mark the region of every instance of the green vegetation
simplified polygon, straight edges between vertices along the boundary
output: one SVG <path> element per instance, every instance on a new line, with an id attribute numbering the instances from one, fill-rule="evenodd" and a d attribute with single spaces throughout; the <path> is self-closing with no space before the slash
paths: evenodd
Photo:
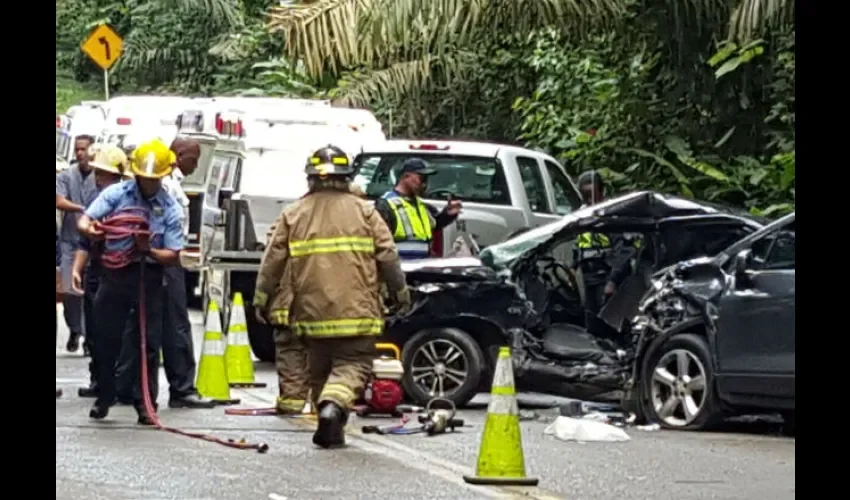
<path id="1" fill-rule="evenodd" d="M 193 95 L 227 94 L 326 97 L 342 105 L 369 107 L 395 136 L 478 139 L 524 143 L 560 157 L 572 173 L 597 167 L 620 190 L 653 189 L 743 206 L 765 215 L 779 215 L 795 207 L 795 0 L 313 0 L 282 8 L 273 0 L 57 0 L 57 65 L 80 82 L 100 82 L 100 73 L 78 50 L 80 42 L 97 23 L 109 22 L 125 39 L 125 52 L 112 73 L 113 92 L 157 92 Z"/>
<path id="2" fill-rule="evenodd" d="M 70 73 L 57 68 L 56 85 L 56 115 L 61 114 L 71 106 L 85 100 L 94 100 L 103 99 L 103 89 L 98 92 L 97 88 L 77 82 Z"/>

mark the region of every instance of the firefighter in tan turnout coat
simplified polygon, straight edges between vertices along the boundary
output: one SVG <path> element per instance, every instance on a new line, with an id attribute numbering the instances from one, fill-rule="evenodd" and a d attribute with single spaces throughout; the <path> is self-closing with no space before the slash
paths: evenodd
<path id="1" fill-rule="evenodd" d="M 303 403 L 309 389 L 319 413 L 319 425 L 312 442 L 327 449 L 345 444 L 343 430 L 350 409 L 367 382 L 375 355 L 375 337 L 381 334 L 384 324 L 379 288 L 380 280 L 385 281 L 390 295 L 403 308 L 410 306 L 410 298 L 393 239 L 386 225 L 372 205 L 350 192 L 349 181 L 355 171 L 344 152 L 334 146 L 328 146 L 311 155 L 306 168 L 310 188 L 308 195 L 284 209 L 277 223 L 263 257 L 253 301 L 259 319 L 275 326 L 279 373 L 283 372 L 278 408 L 292 408 Z"/>

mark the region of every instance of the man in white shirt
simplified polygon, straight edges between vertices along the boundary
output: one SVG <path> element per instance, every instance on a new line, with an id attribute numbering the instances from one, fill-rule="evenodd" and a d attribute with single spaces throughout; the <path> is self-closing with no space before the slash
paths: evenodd
<path id="1" fill-rule="evenodd" d="M 187 295 L 185 283 L 185 271 L 179 264 L 165 268 L 167 284 L 162 347 L 164 367 L 169 384 L 169 408 L 211 408 L 215 406 L 214 402 L 199 395 L 194 384 L 196 371 L 191 325 L 188 315 Z M 177 139 L 169 146 L 176 156 L 175 167 L 170 175 L 162 180 L 163 188 L 183 206 L 183 228 L 184 238 L 188 236 L 189 216 L 189 199 L 182 188 L 182 179 L 195 171 L 200 155 L 200 146 L 198 142 L 184 139 Z M 138 356 L 130 342 L 125 342 L 124 351 L 118 370 L 124 374 L 136 373 L 137 369 Z M 119 392 L 123 392 L 124 381 L 130 378 L 122 376 Z"/>

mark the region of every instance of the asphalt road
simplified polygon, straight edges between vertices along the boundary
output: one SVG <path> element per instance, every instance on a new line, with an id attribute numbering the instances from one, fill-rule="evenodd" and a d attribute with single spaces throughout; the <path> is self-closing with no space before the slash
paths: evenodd
<path id="1" fill-rule="evenodd" d="M 137 426 L 132 408 L 115 407 L 105 422 L 91 422 L 87 415 L 91 401 L 76 397 L 76 388 L 87 383 L 87 359 L 64 351 L 66 331 L 61 326 L 56 359 L 56 385 L 66 392 L 56 403 L 56 500 L 220 500 L 289 499 L 293 500 L 418 498 L 429 499 L 522 498 L 588 500 L 703 499 L 724 500 L 762 498 L 776 500 L 795 499 L 795 439 L 778 435 L 777 427 L 763 422 L 731 424 L 721 433 L 651 432 L 627 429 L 632 441 L 621 443 L 567 443 L 542 433 L 555 412 L 550 409 L 536 409 L 539 419 L 522 423 L 524 449 L 528 475 L 540 478 L 540 487 L 523 489 L 473 487 L 464 483 L 461 476 L 473 472 L 478 451 L 478 440 L 486 415 L 486 395 L 479 396 L 476 407 L 461 412 L 468 426 L 456 434 L 437 437 L 361 435 L 358 431 L 364 419 L 352 419 L 346 450 L 320 451 L 311 444 L 312 423 L 305 420 L 297 421 L 268 417 L 226 416 L 221 408 L 209 410 L 168 410 L 165 377 L 161 372 L 160 416 L 166 424 L 188 430 L 209 432 L 221 437 L 269 443 L 268 454 L 228 449 L 222 446 Z M 232 397 L 242 399 L 242 406 L 271 407 L 277 390 L 274 367 L 257 363 L 258 380 L 269 385 L 262 389 L 232 390 Z M 558 401 L 548 396 L 524 395 L 520 397 L 521 406 L 546 406 Z M 200 352 L 200 313 L 194 312 L 196 351 Z"/>

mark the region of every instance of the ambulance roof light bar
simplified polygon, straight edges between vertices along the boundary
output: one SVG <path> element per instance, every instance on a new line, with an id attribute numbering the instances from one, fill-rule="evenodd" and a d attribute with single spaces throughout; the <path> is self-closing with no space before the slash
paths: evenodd
<path id="1" fill-rule="evenodd" d="M 228 136 L 237 137 L 245 137 L 245 132 L 242 119 L 226 119 L 221 116 L 221 113 L 217 113 L 215 119 L 215 126 L 217 133 Z"/>
<path id="2" fill-rule="evenodd" d="M 116 118 L 116 124 L 119 125 L 125 126 L 133 124 L 131 118 L 121 117 L 118 118 Z"/>
<path id="3" fill-rule="evenodd" d="M 178 130 L 188 129 L 194 132 L 203 132 L 203 112 L 196 110 L 187 110 L 180 114 L 177 118 L 175 123 Z"/>
<path id="4" fill-rule="evenodd" d="M 437 150 L 443 151 L 451 149 L 449 145 L 445 145 L 441 147 L 436 144 L 410 144 L 408 148 L 412 150 L 429 151 L 439 151 Z"/>

